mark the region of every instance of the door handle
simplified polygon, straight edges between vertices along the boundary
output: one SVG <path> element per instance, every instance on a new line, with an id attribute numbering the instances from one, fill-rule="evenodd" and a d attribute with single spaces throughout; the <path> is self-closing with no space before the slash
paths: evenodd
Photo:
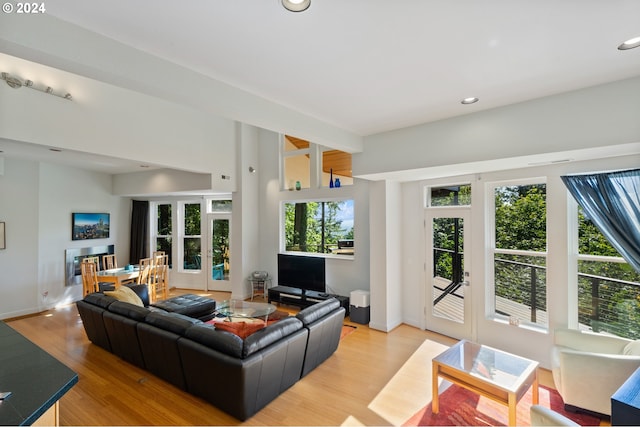
<path id="1" fill-rule="evenodd" d="M 462 285 L 466 286 L 470 286 L 470 282 L 468 281 L 464 281 L 463 280 Z"/>

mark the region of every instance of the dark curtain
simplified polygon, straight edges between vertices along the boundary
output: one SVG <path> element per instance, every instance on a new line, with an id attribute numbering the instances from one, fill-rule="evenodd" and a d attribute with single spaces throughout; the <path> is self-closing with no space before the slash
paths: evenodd
<path id="1" fill-rule="evenodd" d="M 636 271 L 640 272 L 640 169 L 635 170 L 586 175 L 566 176 L 561 177 L 570 192 L 587 215 L 620 254 Z"/>
<path id="2" fill-rule="evenodd" d="M 149 201 L 140 201 L 132 200 L 132 211 L 130 237 L 130 264 L 138 264 L 141 258 L 148 258 L 149 218 Z"/>

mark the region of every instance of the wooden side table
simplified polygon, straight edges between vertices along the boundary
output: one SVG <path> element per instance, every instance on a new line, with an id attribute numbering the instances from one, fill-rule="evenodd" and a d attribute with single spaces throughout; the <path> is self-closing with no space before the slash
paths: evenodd
<path id="1" fill-rule="evenodd" d="M 271 285 L 272 281 L 270 275 L 263 279 L 256 279 L 251 276 L 247 279 L 251 286 L 252 293 L 251 296 L 251 301 L 256 296 L 261 296 L 266 299 L 268 293 L 268 289 Z"/>

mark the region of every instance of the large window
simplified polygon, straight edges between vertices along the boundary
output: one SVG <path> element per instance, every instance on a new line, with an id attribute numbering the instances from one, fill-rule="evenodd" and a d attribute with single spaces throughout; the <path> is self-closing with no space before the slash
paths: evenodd
<path id="1" fill-rule="evenodd" d="M 308 201 L 284 202 L 284 209 L 285 220 L 284 227 L 285 251 L 332 254 L 344 256 L 353 255 L 355 251 L 354 238 L 354 205 L 353 200 L 344 200 L 340 201 Z"/>
<path id="2" fill-rule="evenodd" d="M 201 245 L 201 203 L 185 203 L 183 214 L 183 261 L 185 270 L 199 270 L 202 268 Z"/>
<path id="3" fill-rule="evenodd" d="M 632 339 L 640 339 L 640 274 L 633 269 L 619 254 L 611 245 L 590 219 L 586 217 L 582 209 L 578 205 L 578 307 L 579 323 L 581 328 L 590 327 L 596 332 L 608 333 Z"/>
<path id="4" fill-rule="evenodd" d="M 497 186 L 493 188 L 495 221 L 494 226 L 493 267 L 494 313 L 495 317 L 506 317 L 511 322 L 517 324 L 523 322 L 548 327 L 546 304 L 546 263 L 547 243 L 546 220 L 546 183 L 528 183 L 524 185 L 511 185 Z"/>

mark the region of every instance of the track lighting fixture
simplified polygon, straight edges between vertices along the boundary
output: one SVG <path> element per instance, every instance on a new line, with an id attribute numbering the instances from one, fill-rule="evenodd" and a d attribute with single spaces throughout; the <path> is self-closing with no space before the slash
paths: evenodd
<path id="1" fill-rule="evenodd" d="M 5 81 L 11 88 L 16 88 L 25 87 L 62 98 L 68 100 L 72 100 L 72 96 L 69 92 L 64 95 L 55 93 L 52 87 L 48 86 L 40 86 L 42 87 L 35 86 L 33 81 L 28 79 L 23 82 L 20 78 L 15 77 L 5 72 L 1 72 L 1 79 Z"/>

